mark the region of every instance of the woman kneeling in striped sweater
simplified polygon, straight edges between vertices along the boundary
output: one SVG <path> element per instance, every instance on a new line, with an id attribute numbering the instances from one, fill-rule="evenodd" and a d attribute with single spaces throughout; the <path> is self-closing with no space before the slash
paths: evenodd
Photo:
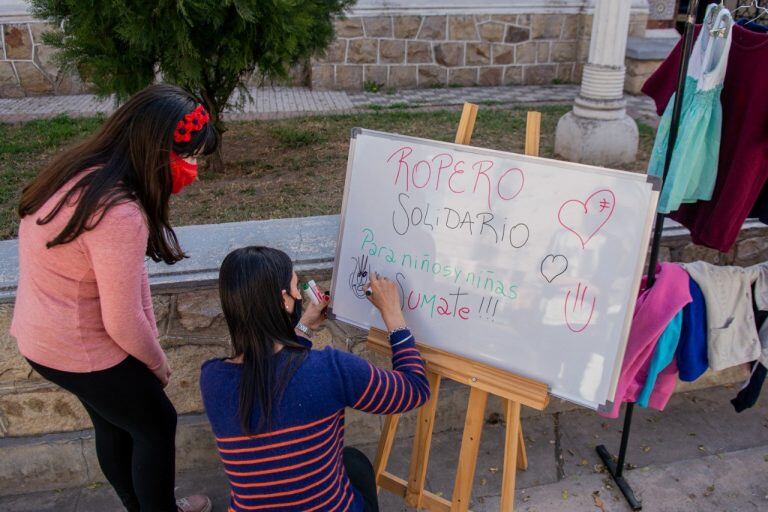
<path id="1" fill-rule="evenodd" d="M 230 512 L 261 510 L 286 511 L 379 511 L 372 465 L 359 450 L 343 447 L 344 411 L 348 407 L 376 414 L 402 413 L 420 406 L 428 400 L 430 392 L 423 361 L 405 324 L 396 284 L 382 277 L 371 275 L 368 298 L 379 311 L 390 334 L 393 371 L 378 369 L 360 357 L 328 347 L 323 350 L 312 350 L 308 336 L 323 324 L 327 304 L 309 304 L 303 314 L 298 280 L 289 257 L 281 251 L 264 247 L 248 247 L 231 252 L 222 263 L 219 281 L 220 295 L 234 350 L 233 358 L 208 360 L 202 367 L 201 387 L 204 404 L 231 487 Z"/>

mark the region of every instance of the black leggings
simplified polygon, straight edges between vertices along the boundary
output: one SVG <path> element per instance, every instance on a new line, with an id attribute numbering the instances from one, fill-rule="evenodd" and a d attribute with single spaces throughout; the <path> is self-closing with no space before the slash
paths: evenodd
<path id="1" fill-rule="evenodd" d="M 357 489 L 362 496 L 364 501 L 364 512 L 379 512 L 377 490 L 374 469 L 367 457 L 358 449 L 346 446 L 343 450 L 343 463 L 351 484 Z"/>
<path id="2" fill-rule="evenodd" d="M 123 362 L 109 369 L 87 373 L 73 373 L 51 369 L 29 361 L 30 365 L 43 377 L 77 396 L 89 414 L 94 426 L 97 455 L 101 469 L 127 510 L 131 512 L 177 512 L 174 493 L 175 471 L 175 451 L 176 411 L 164 392 L 160 382 L 144 364 L 129 356 Z"/>

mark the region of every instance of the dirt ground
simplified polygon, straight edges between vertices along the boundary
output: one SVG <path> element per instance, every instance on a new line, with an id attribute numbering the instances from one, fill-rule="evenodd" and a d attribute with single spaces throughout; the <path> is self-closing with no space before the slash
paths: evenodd
<path id="1" fill-rule="evenodd" d="M 172 199 L 171 218 L 173 225 L 201 224 L 339 213 L 341 206 L 350 132 L 354 126 L 452 142 L 460 114 L 459 107 L 452 109 L 421 111 L 403 108 L 382 109 L 366 113 L 230 123 L 223 139 L 225 167 L 221 172 L 200 171 L 200 181 Z M 17 232 L 16 206 L 22 188 L 54 154 L 74 144 L 96 130 L 103 120 L 98 118 L 82 119 L 55 118 L 46 120 L 0 126 L 0 239 L 14 238 Z M 473 137 L 473 145 L 505 151 L 523 152 L 526 108 L 505 108 L 481 106 Z M 536 107 L 542 113 L 541 156 L 553 157 L 554 133 L 557 120 L 568 110 L 568 106 Z M 640 125 L 641 143 L 637 161 L 624 168 L 642 172 L 645 168 L 653 141 L 653 129 Z"/>

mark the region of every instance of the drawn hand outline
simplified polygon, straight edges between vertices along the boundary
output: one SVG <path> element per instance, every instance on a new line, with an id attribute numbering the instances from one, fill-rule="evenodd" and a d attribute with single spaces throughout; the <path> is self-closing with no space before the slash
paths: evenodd
<path id="1" fill-rule="evenodd" d="M 566 294 L 564 305 L 564 312 L 566 324 L 569 330 L 575 333 L 581 333 L 588 327 L 592 319 L 596 303 L 596 297 L 592 296 L 591 307 L 589 304 L 589 299 L 587 299 L 587 303 L 585 307 L 585 299 L 589 287 L 579 282 L 575 294 L 573 294 L 572 305 L 569 307 L 573 290 L 568 290 Z"/>
<path id="2" fill-rule="evenodd" d="M 352 272 L 350 273 L 348 283 L 351 290 L 358 299 L 366 299 L 365 289 L 368 282 L 369 267 L 368 256 L 364 254 L 359 257 L 351 257 L 355 262 L 355 266 Z"/>

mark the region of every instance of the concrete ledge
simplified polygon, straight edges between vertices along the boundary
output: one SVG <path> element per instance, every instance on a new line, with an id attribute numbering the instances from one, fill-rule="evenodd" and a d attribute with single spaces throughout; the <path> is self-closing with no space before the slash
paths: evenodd
<path id="1" fill-rule="evenodd" d="M 340 219 L 339 215 L 188 226 L 175 228 L 179 239 L 189 258 L 171 266 L 163 263 L 148 262 L 152 293 L 160 293 L 214 286 L 217 281 L 220 263 L 229 252 L 237 248 L 252 245 L 265 245 L 283 249 L 294 260 L 297 270 L 301 273 L 319 272 L 328 275 L 333 266 Z M 18 280 L 18 240 L 0 241 L 0 304 L 14 302 Z M 680 239 L 688 236 L 688 230 L 673 220 L 667 219 L 664 226 L 664 240 Z M 768 230 L 764 224 L 749 219 L 742 228 L 742 237 L 752 236 L 762 230 Z"/>
<path id="2" fill-rule="evenodd" d="M 0 466 L 0 496 L 59 489 L 106 481 L 96 458 L 93 430 L 82 431 L 25 438 L 10 438 L 0 439 L 0 450 L 3 456 Z M 179 418 L 176 442 L 177 446 L 177 471 L 183 471 L 197 468 L 216 467 L 219 463 L 212 434 L 206 418 L 202 415 L 188 415 Z"/>
<path id="3" fill-rule="evenodd" d="M 643 84 L 668 56 L 675 46 L 679 38 L 661 37 L 630 37 L 628 39 L 625 63 L 626 71 L 624 90 L 630 94 L 639 95 Z"/>
<path id="4" fill-rule="evenodd" d="M 339 226 L 339 215 L 313 217 L 188 226 L 176 228 L 177 235 L 189 258 L 173 265 L 149 261 L 150 284 L 153 294 L 216 285 L 220 265 L 226 255 L 234 249 L 250 245 L 266 245 L 284 250 L 293 260 L 299 272 L 324 272 L 329 275 L 332 268 Z M 18 240 L 0 241 L 0 304 L 13 302 L 18 281 Z"/>
<path id="5" fill-rule="evenodd" d="M 656 37 L 652 38 L 644 37 L 629 37 L 627 43 L 626 57 L 629 59 L 638 60 L 662 61 L 667 58 L 677 43 L 679 38 L 660 38 Z"/>

